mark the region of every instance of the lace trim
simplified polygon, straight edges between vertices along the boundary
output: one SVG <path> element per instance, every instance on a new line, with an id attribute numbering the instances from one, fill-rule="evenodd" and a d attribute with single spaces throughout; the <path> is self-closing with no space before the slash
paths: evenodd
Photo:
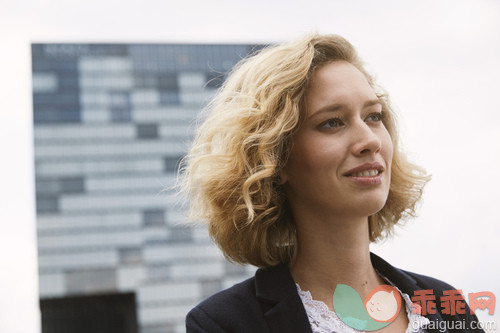
<path id="1" fill-rule="evenodd" d="M 302 291 L 298 283 L 296 284 L 297 290 L 306 310 L 313 333 L 323 333 L 344 332 L 348 333 L 357 332 L 355 333 L 362 332 L 349 326 L 342 322 L 335 312 L 330 310 L 324 302 L 312 299 L 312 294 L 308 291 Z"/>
<path id="2" fill-rule="evenodd" d="M 298 293 L 304 305 L 311 327 L 313 333 L 334 333 L 338 332 L 353 333 L 360 333 L 364 332 L 353 328 L 344 323 L 336 314 L 335 312 L 330 310 L 324 302 L 312 299 L 312 294 L 308 291 L 303 291 L 297 283 L 296 285 Z M 405 301 L 405 307 L 408 315 L 409 323 L 406 333 L 419 333 L 426 331 L 422 329 L 429 323 L 429 319 L 412 312 L 412 303 L 409 295 L 401 292 L 398 288 L 394 286 L 400 293 Z M 390 281 L 385 278 L 388 282 L 392 284 Z"/>
<path id="3" fill-rule="evenodd" d="M 409 295 L 400 291 L 397 287 L 393 285 L 399 292 L 402 296 L 405 301 L 405 305 L 408 319 L 409 319 L 409 325 L 405 333 L 425 333 L 424 327 L 430 323 L 429 319 L 419 314 L 413 313 L 412 308 L 412 302 Z M 388 282 L 392 284 L 389 280 Z"/>

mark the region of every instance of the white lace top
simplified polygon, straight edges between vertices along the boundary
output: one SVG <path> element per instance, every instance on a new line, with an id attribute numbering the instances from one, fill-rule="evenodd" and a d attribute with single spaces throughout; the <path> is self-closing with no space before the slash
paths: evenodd
<path id="1" fill-rule="evenodd" d="M 321 301 L 313 300 L 310 292 L 301 290 L 300 286 L 296 284 L 299 295 L 304 305 L 313 333 L 335 333 L 339 332 L 346 333 L 358 333 L 362 332 L 347 325 L 337 316 L 335 312 L 330 310 L 326 304 Z M 409 323 L 406 333 L 425 333 L 424 326 L 430 323 L 428 319 L 418 314 L 412 313 L 412 302 L 410 298 L 407 294 L 403 293 L 396 287 L 405 301 L 406 311 L 408 315 Z"/>

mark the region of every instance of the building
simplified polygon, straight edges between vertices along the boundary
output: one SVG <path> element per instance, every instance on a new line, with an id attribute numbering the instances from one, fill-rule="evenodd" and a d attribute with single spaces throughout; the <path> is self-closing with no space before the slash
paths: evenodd
<path id="1" fill-rule="evenodd" d="M 185 226 L 183 212 L 172 196 L 172 190 L 163 190 L 174 184 L 178 162 L 186 153 L 193 130 L 193 120 L 223 81 L 225 75 L 238 61 L 260 45 L 114 44 L 32 44 L 35 166 L 40 290 L 43 333 L 62 331 L 78 332 L 76 328 L 100 316 L 102 332 L 184 332 L 184 316 L 190 308 L 205 297 L 250 275 L 255 268 L 228 264 L 210 240 L 205 229 Z M 129 318 L 127 324 L 118 324 L 120 318 Z M 131 314 L 135 312 L 137 320 L 130 321 Z M 97 326 L 90 331 L 101 332 Z"/>

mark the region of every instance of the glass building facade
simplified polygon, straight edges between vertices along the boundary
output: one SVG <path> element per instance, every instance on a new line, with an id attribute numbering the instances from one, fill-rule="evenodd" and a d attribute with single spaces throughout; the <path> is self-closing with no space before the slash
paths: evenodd
<path id="1" fill-rule="evenodd" d="M 242 58 L 262 46 L 256 45 L 123 44 L 32 44 L 33 96 L 35 161 L 40 300 L 44 333 L 58 330 L 54 309 L 71 306 L 70 300 L 86 295 L 95 298 L 120 299 L 120 295 L 127 295 L 128 303 L 136 307 L 137 327 L 141 333 L 184 332 L 184 318 L 188 310 L 204 298 L 253 274 L 254 268 L 233 265 L 226 262 L 220 252 L 211 242 L 205 229 L 184 225 L 185 215 L 168 188 L 174 184 L 179 160 L 186 154 L 192 135 L 194 118 L 221 85 L 227 72 Z M 79 301 L 77 308 L 93 303 Z M 102 299 L 102 304 L 113 304 Z"/>

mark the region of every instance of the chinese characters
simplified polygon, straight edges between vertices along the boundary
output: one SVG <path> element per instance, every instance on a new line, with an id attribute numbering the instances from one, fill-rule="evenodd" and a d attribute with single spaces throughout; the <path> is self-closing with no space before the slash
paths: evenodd
<path id="1" fill-rule="evenodd" d="M 443 291 L 443 295 L 439 298 L 441 310 L 442 313 L 450 315 L 465 314 L 466 308 L 464 295 L 460 289 L 448 290 Z M 425 290 L 418 290 L 414 292 L 414 296 L 411 298 L 413 302 L 413 313 L 417 313 L 422 315 L 435 314 L 437 310 L 436 297 L 431 289 L 427 289 Z M 475 314 L 475 310 L 479 308 L 479 309 L 483 310 L 487 308 L 490 315 L 494 314 L 495 305 L 496 299 L 493 293 L 486 291 L 475 293 L 469 293 L 469 305 L 471 314 Z"/>

